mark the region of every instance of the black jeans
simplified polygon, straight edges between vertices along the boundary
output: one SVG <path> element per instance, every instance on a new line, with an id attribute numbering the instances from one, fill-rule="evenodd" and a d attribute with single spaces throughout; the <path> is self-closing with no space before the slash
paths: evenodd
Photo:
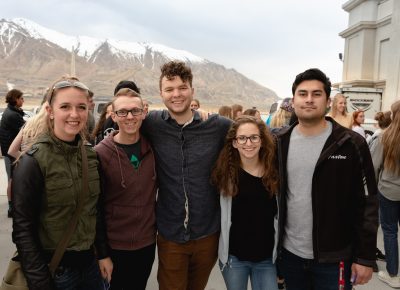
<path id="1" fill-rule="evenodd" d="M 111 281 L 111 290 L 126 290 L 130 289 L 141 290 L 145 290 L 155 257 L 155 250 L 156 244 L 153 244 L 140 249 L 132 251 L 120 250 L 111 250 L 111 257 L 113 264 L 113 269 Z"/>
<path id="2" fill-rule="evenodd" d="M 311 259 L 305 259 L 297 256 L 283 248 L 279 262 L 279 266 L 285 280 L 287 290 L 335 290 L 339 289 L 339 263 L 318 263 Z M 347 261 L 344 261 L 344 270 L 345 290 L 349 290 L 353 288 L 350 283 L 351 269 L 351 263 Z"/>

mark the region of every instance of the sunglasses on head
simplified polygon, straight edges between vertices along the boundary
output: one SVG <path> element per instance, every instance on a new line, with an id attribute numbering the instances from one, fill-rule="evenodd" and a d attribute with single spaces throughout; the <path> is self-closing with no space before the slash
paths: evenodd
<path id="1" fill-rule="evenodd" d="M 86 85 L 81 82 L 74 80 L 63 80 L 58 82 L 53 85 L 51 94 L 49 99 L 49 103 L 51 103 L 54 94 L 54 90 L 70 87 L 75 87 L 84 90 L 89 91 L 89 89 Z"/>

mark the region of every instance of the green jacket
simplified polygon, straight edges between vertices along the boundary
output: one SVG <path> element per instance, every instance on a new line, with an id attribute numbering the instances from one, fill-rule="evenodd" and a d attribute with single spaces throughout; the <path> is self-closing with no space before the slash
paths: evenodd
<path id="1" fill-rule="evenodd" d="M 72 146 L 49 136 L 44 136 L 37 143 L 31 153 L 38 163 L 44 179 L 44 188 L 45 194 L 42 195 L 42 209 L 40 213 L 39 235 L 42 246 L 44 250 L 51 250 L 55 249 L 63 234 L 76 208 L 78 196 L 82 188 L 82 175 L 80 146 L 82 141 L 79 141 L 78 146 Z M 68 245 L 67 249 L 76 251 L 89 249 L 94 243 L 96 223 L 96 207 L 98 198 L 100 191 L 100 182 L 98 172 L 98 162 L 94 151 L 90 146 L 86 146 L 88 161 L 88 170 L 89 192 L 86 197 L 83 209 L 78 222 L 77 227 Z"/>

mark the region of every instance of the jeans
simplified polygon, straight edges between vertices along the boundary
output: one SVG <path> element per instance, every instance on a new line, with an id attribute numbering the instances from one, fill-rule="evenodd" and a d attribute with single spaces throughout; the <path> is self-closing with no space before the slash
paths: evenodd
<path id="1" fill-rule="evenodd" d="M 285 280 L 286 290 L 339 290 L 339 263 L 318 263 L 311 259 L 305 259 L 297 256 L 283 248 L 279 261 L 279 265 Z M 348 290 L 353 289 L 350 283 L 351 269 L 351 262 L 347 261 L 344 261 L 344 269 L 345 289 Z"/>
<path id="2" fill-rule="evenodd" d="M 223 265 L 219 262 L 223 277 L 228 290 L 247 290 L 248 280 L 250 277 L 251 287 L 252 290 L 277 290 L 277 277 L 275 265 L 272 263 L 272 259 L 269 259 L 259 262 L 240 261 L 234 255 L 229 255 L 227 264 Z"/>
<path id="3" fill-rule="evenodd" d="M 89 266 L 81 268 L 60 266 L 57 269 L 54 276 L 54 281 L 55 285 L 58 290 L 107 290 L 106 286 L 101 276 L 97 260 L 95 258 Z"/>
<path id="4" fill-rule="evenodd" d="M 381 227 L 383 232 L 385 255 L 386 253 L 386 268 L 388 273 L 392 276 L 398 275 L 399 258 L 398 247 L 398 240 L 397 235 L 398 231 L 398 227 L 400 219 L 400 201 L 392 201 L 386 198 L 380 193 L 379 194 L 380 219 Z"/>

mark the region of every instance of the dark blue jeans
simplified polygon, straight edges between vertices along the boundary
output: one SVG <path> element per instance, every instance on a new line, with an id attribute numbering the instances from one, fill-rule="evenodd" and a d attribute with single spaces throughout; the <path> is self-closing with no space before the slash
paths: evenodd
<path id="1" fill-rule="evenodd" d="M 79 268 L 66 267 L 60 266 L 56 271 L 54 278 L 54 282 L 58 290 L 103 290 L 107 289 L 105 285 L 101 276 L 97 260 L 93 258 L 93 262 L 87 267 Z"/>
<path id="2" fill-rule="evenodd" d="M 386 269 L 389 274 L 394 276 L 398 274 L 399 259 L 398 246 L 398 238 L 397 236 L 400 219 L 400 201 L 392 201 L 386 198 L 380 193 L 379 194 L 380 220 L 381 225 L 383 233 L 385 254 L 386 254 Z"/>
<path id="3" fill-rule="evenodd" d="M 286 290 L 339 290 L 339 263 L 318 263 L 313 260 L 299 257 L 284 249 L 279 259 L 279 266 L 286 283 Z M 351 267 L 351 262 L 345 262 L 344 266 L 345 290 L 351 290 L 352 288 L 350 283 Z"/>

